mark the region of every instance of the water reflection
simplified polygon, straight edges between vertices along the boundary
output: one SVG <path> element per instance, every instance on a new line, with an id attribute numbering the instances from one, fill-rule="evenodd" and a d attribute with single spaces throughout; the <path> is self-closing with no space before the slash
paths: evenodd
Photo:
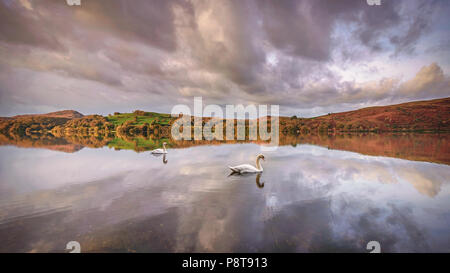
<path id="1" fill-rule="evenodd" d="M 228 176 L 228 177 L 233 176 L 240 177 L 244 177 L 248 176 L 255 177 L 256 181 L 256 184 L 258 188 L 263 188 L 264 186 L 264 182 L 259 181 L 261 180 L 262 173 L 243 173 L 231 172 Z"/>
<path id="2" fill-rule="evenodd" d="M 256 184 L 258 188 L 263 188 L 264 186 L 264 182 L 261 183 L 260 181 L 261 175 L 261 173 L 258 173 L 256 176 Z"/>
<path id="3" fill-rule="evenodd" d="M 154 157 L 162 157 L 162 160 L 163 164 L 167 164 L 168 162 L 167 157 L 166 159 L 166 154 L 158 154 L 152 153 L 151 155 Z"/>
<path id="4" fill-rule="evenodd" d="M 450 164 L 450 133 L 385 133 L 381 134 L 371 133 L 353 133 L 351 134 L 311 134 L 303 135 L 281 134 L 279 138 L 281 147 L 288 145 L 295 146 L 305 144 L 312 144 L 332 149 L 350 151 L 367 155 L 391 157 L 417 161 L 423 161 L 446 164 Z M 98 148 L 107 147 L 117 150 L 133 150 L 137 152 L 144 152 L 161 147 L 162 143 L 167 142 L 170 148 L 185 148 L 194 146 L 248 143 L 248 141 L 237 141 L 175 140 L 168 138 L 157 138 L 137 136 L 72 136 L 64 138 L 59 138 L 49 135 L 16 136 L 12 137 L 0 134 L 0 145 L 11 145 L 29 148 L 42 148 L 71 153 L 80 151 L 84 147 Z M 258 140 L 251 143 L 262 144 L 266 142 Z"/>
<path id="5" fill-rule="evenodd" d="M 0 239 L 0 252 L 63 252 L 67 242 L 75 240 L 81 243 L 84 252 L 178 252 L 182 251 L 193 252 L 341 252 L 345 251 L 366 252 L 366 243 L 375 239 L 381 243 L 384 252 L 430 252 L 448 251 L 450 214 L 450 191 L 449 186 L 450 166 L 446 165 L 384 157 L 369 156 L 310 145 L 282 146 L 275 152 L 266 153 L 265 171 L 262 175 L 228 176 L 227 162 L 251 162 L 260 151 L 257 144 L 234 144 L 236 145 L 204 146 L 170 150 L 170 168 L 161 168 L 161 163 L 147 154 L 124 150 L 116 151 L 109 149 L 83 149 L 73 154 L 41 149 L 20 149 L 13 147 L 0 147 Z"/>

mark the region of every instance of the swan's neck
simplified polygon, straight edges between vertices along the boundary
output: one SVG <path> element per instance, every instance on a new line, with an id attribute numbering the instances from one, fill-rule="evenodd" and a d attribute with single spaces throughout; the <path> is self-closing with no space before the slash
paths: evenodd
<path id="1" fill-rule="evenodd" d="M 163 149 L 165 153 L 166 151 L 166 144 L 163 144 Z"/>
<path id="2" fill-rule="evenodd" d="M 261 164 L 260 163 L 260 159 L 262 158 L 257 158 L 256 163 L 256 167 L 257 169 L 262 171 L 263 169 Z"/>

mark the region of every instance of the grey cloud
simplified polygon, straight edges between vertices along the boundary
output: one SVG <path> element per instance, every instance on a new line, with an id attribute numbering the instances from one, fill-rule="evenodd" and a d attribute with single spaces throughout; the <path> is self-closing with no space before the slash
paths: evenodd
<path id="1" fill-rule="evenodd" d="M 369 103 L 375 104 L 380 103 L 386 104 L 408 100 L 429 99 L 446 97 L 450 95 L 450 78 L 444 74 L 442 69 L 436 62 L 429 65 L 422 67 L 414 77 L 403 82 L 398 78 L 386 78 L 376 81 L 358 83 L 340 80 L 339 78 L 332 78 L 328 81 L 320 83 L 307 84 L 298 89 L 297 92 L 281 92 L 268 93 L 260 97 L 258 103 L 266 103 L 279 104 L 288 107 L 307 108 L 311 105 L 318 107 L 323 107 L 324 111 L 330 112 L 341 111 L 350 105 L 353 105 L 353 109 L 364 106 L 364 104 Z"/>
<path id="2" fill-rule="evenodd" d="M 355 249 L 361 250 L 366 248 L 367 242 L 375 240 L 381 243 L 381 252 L 396 252 L 402 249 L 409 249 L 417 252 L 426 252 L 429 248 L 426 237 L 420 226 L 412 220 L 413 216 L 412 212 L 410 208 L 401 207 L 390 203 L 387 208 L 368 207 L 367 209 L 352 219 L 349 219 L 351 229 L 348 233 L 354 240 L 351 241 Z M 350 207 L 349 213 L 355 207 Z M 352 204 L 355 206 L 358 204 Z"/>
<path id="3" fill-rule="evenodd" d="M 26 2 L 26 7 L 17 2 L 7 1 L 0 2 L 0 40 L 6 43 L 5 48 L 0 54 L 4 56 L 3 60 L 8 66 L 23 67 L 40 71 L 51 71 L 72 77 L 97 81 L 107 84 L 121 86 L 120 75 L 124 74 L 115 69 L 111 64 L 95 55 L 101 51 L 105 51 L 111 62 L 116 63 L 124 70 L 148 74 L 159 73 L 158 60 L 150 59 L 132 46 L 125 48 L 112 45 L 113 41 L 107 41 L 113 37 L 128 42 L 133 41 L 162 50 L 169 52 L 176 50 L 173 9 L 175 5 L 182 7 L 185 12 L 189 12 L 189 2 L 173 0 L 175 1 L 136 1 L 132 3 L 124 1 L 85 1 L 81 7 L 70 7 L 63 1 L 52 1 Z M 15 45 L 26 45 L 32 48 L 16 48 Z"/>
<path id="4" fill-rule="evenodd" d="M 258 3 L 258 24 L 254 25 L 252 32 L 247 32 L 247 43 L 231 49 L 253 53 L 255 58 L 245 60 L 240 54 L 233 58 L 229 58 L 229 62 L 220 62 L 221 58 L 230 54 L 230 48 L 220 47 L 210 56 L 218 56 L 213 62 L 219 70 L 231 72 L 227 77 L 238 84 L 240 89 L 251 96 L 285 97 L 280 99 L 290 104 L 292 95 L 295 90 L 302 90 L 296 95 L 304 97 L 309 95 L 326 97 L 328 92 L 331 97 L 340 96 L 342 92 L 335 92 L 336 88 L 331 86 L 325 90 L 303 90 L 305 77 L 311 80 L 314 75 L 324 76 L 327 71 L 326 66 L 320 63 L 330 60 L 334 47 L 340 48 L 332 38 L 337 23 L 356 24 L 356 30 L 351 36 L 373 51 L 379 51 L 386 50 L 387 45 L 382 43 L 383 38 L 389 38 L 390 32 L 401 23 L 407 21 L 410 14 L 401 13 L 401 3 L 394 1 L 385 1 L 382 7 L 369 6 L 363 1 L 263 1 Z M 405 35 L 390 37 L 396 53 L 404 52 L 411 53 L 415 44 L 429 24 L 429 14 L 433 8 L 428 7 L 428 14 L 417 13 L 413 22 Z M 278 66 L 279 71 L 267 69 L 267 65 L 263 62 L 262 57 L 269 49 L 262 44 L 260 46 L 265 52 L 257 53 L 251 43 L 255 38 L 263 42 L 266 37 L 280 53 L 279 58 L 284 58 Z M 367 91 L 360 88 L 348 90 L 340 101 L 363 100 L 366 96 L 361 95 Z M 385 96 L 378 92 L 371 101 L 378 101 Z M 307 99 L 319 105 L 322 100 Z M 320 61 L 318 65 L 305 60 Z M 251 13 L 246 13 L 246 19 L 252 18 Z M 349 48 L 347 52 L 357 52 L 353 48 Z M 332 78 L 332 73 L 325 78 Z M 315 75 L 314 71 L 321 71 Z M 247 53 L 243 56 L 252 56 Z M 360 57 L 365 55 L 360 53 Z"/>
<path id="5" fill-rule="evenodd" d="M 187 41 L 193 49 L 194 56 L 199 63 L 199 67 L 208 70 L 223 74 L 232 81 L 240 85 L 244 88 L 249 85 L 253 84 L 258 80 L 257 75 L 265 60 L 265 54 L 262 49 L 261 40 L 257 39 L 258 33 L 257 16 L 254 11 L 254 5 L 250 2 L 229 1 L 225 2 L 197 1 L 195 5 L 196 27 L 193 32 L 190 32 Z"/>
<path id="6" fill-rule="evenodd" d="M 43 97 L 59 92 L 62 97 L 52 99 L 52 103 L 58 100 L 62 101 L 53 106 L 46 104 L 45 109 L 67 104 L 64 95 L 79 96 L 72 108 L 80 109 L 93 102 L 82 103 L 83 94 L 100 92 L 86 89 L 93 85 L 84 82 L 93 81 L 110 89 L 111 94 L 129 97 L 127 104 L 139 102 L 135 107 L 169 112 L 173 104 L 190 102 L 193 96 L 203 95 L 205 103 L 227 104 L 248 103 L 280 104 L 285 114 L 318 114 L 401 100 L 423 98 L 435 98 L 449 95 L 448 78 L 445 74 L 448 64 L 440 62 L 441 67 L 422 72 L 413 80 L 402 83 L 400 78 L 388 77 L 371 82 L 343 80 L 330 66 L 336 66 L 343 70 L 364 66 L 370 67 L 380 57 L 388 56 L 393 63 L 400 58 L 417 58 L 422 66 L 435 62 L 428 51 L 424 56 L 407 54 L 415 52 L 417 43 L 433 28 L 430 18 L 439 5 L 422 1 L 384 1 L 380 7 L 370 6 L 360 0 L 330 1 L 185 1 L 180 0 L 162 1 L 84 1 L 81 7 L 69 7 L 62 1 L 32 1 L 30 5 L 23 5 L 19 2 L 0 0 L 0 45 L 0 67 L 5 79 L 1 87 L 2 98 L 13 98 L 13 86 L 21 86 L 28 91 L 33 87 L 10 83 L 14 78 L 5 76 L 23 69 L 32 71 L 26 75 L 36 79 L 46 79 L 47 74 L 54 74 L 74 82 L 72 90 L 59 80 L 51 90 L 41 90 Z M 100 105 L 98 112 L 113 112 L 119 104 Z M 26 99 L 22 99 L 21 109 L 27 107 Z M 449 55 L 443 48 L 440 56 Z M 37 105 L 27 105 L 35 110 Z M 432 48 L 431 42 L 424 47 Z M 374 70 L 377 74 L 384 71 Z"/>
<path id="7" fill-rule="evenodd" d="M 399 1 L 383 1 L 382 6 L 372 6 L 364 5 L 362 13 L 360 16 L 360 21 L 356 23 L 360 24 L 360 25 L 357 31 L 357 34 L 360 40 L 364 45 L 369 46 L 373 50 L 381 50 L 383 49 L 380 43 L 379 38 L 391 28 L 397 26 L 401 21 L 406 19 L 404 16 L 403 19 L 399 13 L 400 3 Z M 408 15 L 402 15 L 407 17 Z"/>
<path id="8" fill-rule="evenodd" d="M 84 27 L 89 28 L 95 27 L 102 31 L 117 35 L 127 40 L 130 39 L 140 41 L 164 50 L 173 51 L 176 49 L 176 45 L 173 8 L 173 5 L 179 5 L 187 10 L 191 9 L 188 2 L 175 0 L 171 1 L 163 0 L 146 1 L 142 0 L 127 1 L 123 0 L 114 1 L 102 0 L 96 1 L 85 1 L 77 17 L 79 21 Z"/>
<path id="9" fill-rule="evenodd" d="M 421 229 L 417 223 L 411 219 L 412 212 L 412 208 L 403 208 L 393 204 L 389 204 L 392 209 L 391 214 L 387 219 L 387 223 L 401 227 L 406 234 L 410 248 L 415 252 L 427 252 L 430 248 L 427 242 L 425 232 Z"/>
<path id="10" fill-rule="evenodd" d="M 329 56 L 332 26 L 334 22 L 335 18 L 333 13 L 339 13 L 345 10 L 347 4 L 343 2 L 331 1 L 296 1 L 287 0 L 283 1 L 260 1 L 263 25 L 269 39 L 274 46 L 289 54 L 317 60 L 326 60 Z"/>
<path id="11" fill-rule="evenodd" d="M 326 0 L 314 1 L 299 1 L 286 0 L 282 1 L 264 1 L 260 4 L 264 28 L 271 43 L 288 54 L 320 61 L 325 61 L 329 59 L 334 45 L 333 40 L 333 34 L 337 23 L 350 24 L 355 24 L 356 29 L 350 34 L 371 50 L 380 51 L 388 49 L 382 38 L 387 38 L 395 48 L 396 53 L 412 53 L 415 44 L 430 24 L 433 12 L 437 7 L 434 2 L 426 1 L 420 1 L 416 4 L 412 2 L 408 3 L 414 8 L 407 9 L 401 5 L 407 6 L 404 2 L 396 1 L 383 1 L 382 6 L 370 6 L 364 1 L 353 0 L 339 1 Z M 407 29 L 404 34 L 393 34 L 389 32 L 405 23 Z"/>
<path id="12" fill-rule="evenodd" d="M 9 42 L 14 42 L 28 44 L 35 46 L 44 46 L 53 49 L 59 45 L 61 37 L 74 38 L 82 32 L 87 31 L 95 31 L 97 35 L 96 42 L 90 41 L 81 41 L 81 43 L 103 44 L 103 39 L 108 36 L 117 37 L 125 40 L 141 42 L 163 50 L 172 51 L 176 49 L 173 5 L 181 6 L 188 13 L 190 7 L 188 2 L 180 0 L 155 0 L 151 1 L 137 0 L 131 2 L 123 0 L 111 1 L 104 0 L 86 1 L 79 7 L 70 7 L 63 1 L 55 1 L 47 0 L 30 2 L 30 8 L 26 8 L 17 2 L 4 0 L 0 5 L 2 40 Z"/>
<path id="13" fill-rule="evenodd" d="M 288 54 L 292 54 L 297 56 L 320 61 L 324 61 L 330 58 L 332 42 L 332 36 L 335 24 L 339 22 L 356 23 L 358 27 L 355 34 L 362 43 L 374 49 L 381 49 L 378 39 L 381 35 L 396 24 L 402 19 L 399 14 L 399 6 L 397 1 L 384 1 L 382 7 L 375 7 L 367 5 L 364 1 L 357 1 L 353 0 L 343 1 L 334 1 L 330 0 L 316 1 L 298 1 L 287 0 L 283 1 L 262 1 L 261 8 L 264 28 L 268 37 L 274 46 L 282 50 Z"/>
<path id="14" fill-rule="evenodd" d="M 52 32 L 49 24 L 42 17 L 38 16 L 31 11 L 23 7 L 17 1 L 0 1 L 0 41 L 17 45 L 26 45 L 38 47 L 42 47 L 47 49 L 59 51 L 65 49 L 59 41 L 57 37 L 57 34 Z"/>
<path id="15" fill-rule="evenodd" d="M 412 21 L 409 25 L 407 31 L 402 35 L 395 35 L 390 38 L 390 42 L 396 46 L 396 54 L 401 52 L 412 53 L 415 48 L 415 43 L 425 31 L 429 29 L 431 23 L 431 19 L 433 15 L 433 8 L 436 7 L 432 4 L 431 6 L 425 4 L 430 4 L 430 2 L 423 2 L 419 4 L 418 9 L 422 12 L 413 15 Z"/>
<path id="16" fill-rule="evenodd" d="M 95 81 L 109 85 L 118 86 L 122 85 L 120 78 L 120 73 L 110 65 L 104 62 L 89 62 L 95 57 L 95 53 L 85 52 L 75 52 L 73 49 L 71 53 L 40 51 L 30 51 L 24 55 L 22 50 L 8 46 L 6 50 L 0 50 L 1 63 L 4 71 L 12 72 L 16 69 L 28 69 L 37 72 L 49 72 L 70 78 Z M 14 59 L 8 56 L 12 53 L 17 54 Z"/>

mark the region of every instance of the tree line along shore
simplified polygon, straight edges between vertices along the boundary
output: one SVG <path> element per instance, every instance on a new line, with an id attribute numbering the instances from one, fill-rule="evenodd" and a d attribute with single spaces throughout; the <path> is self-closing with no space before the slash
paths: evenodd
<path id="1" fill-rule="evenodd" d="M 334 113 L 312 118 L 304 118 L 295 116 L 287 117 L 279 117 L 279 129 L 280 135 L 296 135 L 322 133 L 369 132 L 379 133 L 386 132 L 450 132 L 450 98 L 436 99 L 436 100 L 412 102 L 394 105 L 372 107 L 346 112 Z M 34 135 L 51 134 L 58 137 L 80 135 L 107 136 L 111 135 L 122 136 L 154 136 L 155 138 L 170 137 L 171 127 L 178 117 L 173 117 L 169 114 L 165 114 L 138 110 L 131 113 L 122 113 L 116 112 L 107 116 L 97 115 L 85 115 L 73 110 L 65 110 L 46 114 L 26 115 L 0 118 L 0 133 L 6 136 L 23 135 Z M 250 123 L 246 119 L 246 135 L 248 132 Z M 202 125 L 206 124 L 211 118 L 203 118 Z M 267 116 L 268 128 L 270 127 L 271 118 Z M 226 131 L 226 123 L 223 119 L 223 130 Z M 194 128 L 194 118 L 191 117 L 192 128 Z"/>

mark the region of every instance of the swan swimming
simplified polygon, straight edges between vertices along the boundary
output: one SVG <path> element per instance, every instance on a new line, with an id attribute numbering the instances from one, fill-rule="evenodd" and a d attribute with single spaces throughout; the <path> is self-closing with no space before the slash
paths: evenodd
<path id="1" fill-rule="evenodd" d="M 167 154 L 166 146 L 166 142 L 163 142 L 163 149 L 159 148 L 160 149 L 156 149 L 150 152 L 153 154 Z"/>
<path id="2" fill-rule="evenodd" d="M 229 167 L 233 172 L 238 173 L 259 173 L 263 172 L 263 169 L 260 163 L 260 159 L 261 159 L 265 160 L 264 155 L 261 154 L 257 156 L 256 161 L 256 167 L 249 164 L 244 164 L 231 167 L 230 165 Z"/>
<path id="3" fill-rule="evenodd" d="M 163 154 L 157 153 L 152 153 L 152 156 L 155 157 L 161 157 L 162 155 L 162 161 L 165 165 L 166 163 L 167 165 L 168 161 L 166 158 L 167 153 Z"/>

